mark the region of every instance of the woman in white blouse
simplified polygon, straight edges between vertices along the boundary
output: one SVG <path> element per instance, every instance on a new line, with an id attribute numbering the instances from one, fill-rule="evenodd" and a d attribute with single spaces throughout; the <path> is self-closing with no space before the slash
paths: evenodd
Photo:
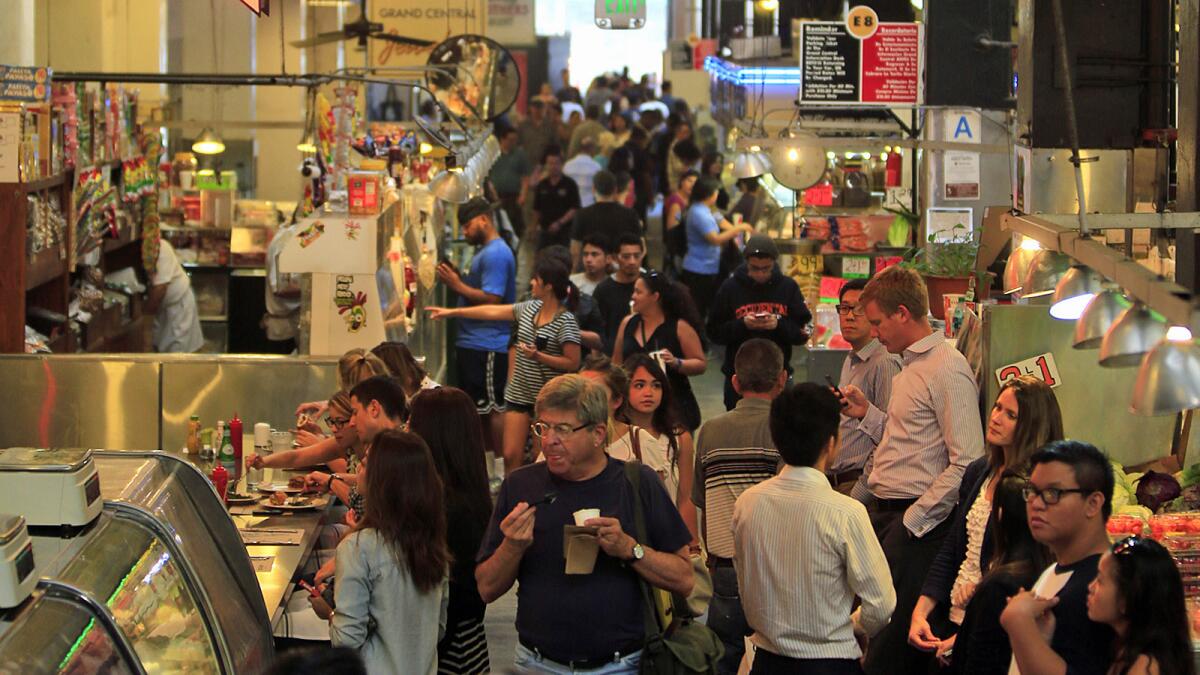
<path id="1" fill-rule="evenodd" d="M 945 654 L 954 644 L 954 634 L 962 621 L 965 609 L 993 554 L 991 507 L 999 477 L 1006 472 L 1026 474 L 1028 458 L 1045 444 L 1064 437 L 1061 412 L 1052 388 L 1033 376 L 1024 375 L 1007 382 L 1000 392 L 989 416 L 986 432 L 987 454 L 967 467 L 962 478 L 958 506 L 951 532 L 931 565 L 912 616 L 908 641 L 916 648 Z"/>

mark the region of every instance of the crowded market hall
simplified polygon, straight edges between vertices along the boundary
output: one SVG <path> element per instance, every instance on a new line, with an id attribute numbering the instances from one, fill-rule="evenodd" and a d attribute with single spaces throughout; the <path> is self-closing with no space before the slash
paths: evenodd
<path id="1" fill-rule="evenodd" d="M 1196 675 L 1200 656 L 1200 444 L 1192 430 L 1200 380 L 1200 0 L 0 0 L 0 407 L 12 413 L 0 428 L 0 672 L 48 674 L 302 674 Z"/>

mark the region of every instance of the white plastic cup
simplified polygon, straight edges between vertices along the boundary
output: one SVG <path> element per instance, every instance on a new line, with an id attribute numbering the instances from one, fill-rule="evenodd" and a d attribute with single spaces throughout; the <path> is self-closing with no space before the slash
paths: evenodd
<path id="1" fill-rule="evenodd" d="M 254 446 L 267 446 L 270 444 L 271 434 L 271 428 L 269 424 L 264 422 L 259 422 L 254 425 Z"/>
<path id="2" fill-rule="evenodd" d="M 573 515 L 577 526 L 584 526 L 587 520 L 600 517 L 600 510 L 597 508 L 591 508 L 587 509 L 582 509 L 575 511 Z"/>

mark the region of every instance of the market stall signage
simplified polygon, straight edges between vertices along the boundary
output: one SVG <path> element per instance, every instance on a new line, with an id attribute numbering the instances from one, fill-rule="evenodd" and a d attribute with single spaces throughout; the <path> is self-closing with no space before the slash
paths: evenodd
<path id="1" fill-rule="evenodd" d="M 0 65 L 0 101 L 41 102 L 49 101 L 51 85 L 51 70 L 47 68 L 36 68 Z"/>
<path id="2" fill-rule="evenodd" d="M 798 101 L 802 104 L 848 104 L 902 106 L 914 106 L 922 103 L 924 86 L 922 68 L 924 27 L 919 23 L 879 22 L 872 11 L 856 11 L 848 15 L 846 22 L 801 21 L 799 54 L 801 79 Z"/>
<path id="3" fill-rule="evenodd" d="M 534 0 L 489 0 L 487 10 L 487 36 L 507 47 L 536 45 L 536 37 L 534 29 Z"/>
<path id="4" fill-rule="evenodd" d="M 1048 352 L 997 368 L 995 374 L 998 384 L 1002 387 L 1009 381 L 1022 375 L 1031 375 L 1043 381 L 1051 387 L 1055 388 L 1061 385 L 1061 378 L 1052 353 Z"/>
<path id="5" fill-rule="evenodd" d="M 980 154 L 976 152 L 948 150 L 943 153 L 943 169 L 944 199 L 949 200 L 978 200 L 980 196 Z M 981 114 L 977 111 L 962 111 L 946 115 L 945 119 L 944 136 L 945 140 L 955 142 L 981 144 Z"/>

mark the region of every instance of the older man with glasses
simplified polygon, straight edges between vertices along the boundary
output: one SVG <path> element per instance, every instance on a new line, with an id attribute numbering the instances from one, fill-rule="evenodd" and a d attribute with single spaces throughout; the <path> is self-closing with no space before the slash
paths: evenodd
<path id="1" fill-rule="evenodd" d="M 840 387 L 855 387 L 862 392 L 868 403 L 867 411 L 861 419 L 842 413 L 839 428 L 840 445 L 830 458 L 825 471 L 832 485 L 838 492 L 848 495 L 862 476 L 864 466 L 882 437 L 888 404 L 891 394 L 892 380 L 900 371 L 900 357 L 888 352 L 873 334 L 859 299 L 867 283 L 867 279 L 852 279 L 845 284 L 840 291 L 837 309 L 842 336 L 851 344 L 852 350 L 843 363 L 839 381 Z"/>
<path id="2" fill-rule="evenodd" d="M 654 471 L 641 466 L 641 499 L 645 513 L 647 541 L 635 540 L 634 494 L 623 463 L 605 454 L 608 399 L 604 386 L 572 373 L 551 379 L 542 389 L 536 401 L 533 433 L 540 438 L 545 461 L 510 472 L 499 490 L 493 515 L 477 558 L 476 579 L 484 602 L 494 602 L 518 582 L 516 671 L 540 673 L 637 673 L 646 632 L 640 577 L 655 587 L 686 596 L 692 590 L 693 578 L 688 548 L 691 535 Z M 576 525 L 575 512 L 591 508 L 600 513 L 584 521 L 599 549 L 592 572 L 586 575 L 567 574 L 564 558 L 565 527 Z"/>

